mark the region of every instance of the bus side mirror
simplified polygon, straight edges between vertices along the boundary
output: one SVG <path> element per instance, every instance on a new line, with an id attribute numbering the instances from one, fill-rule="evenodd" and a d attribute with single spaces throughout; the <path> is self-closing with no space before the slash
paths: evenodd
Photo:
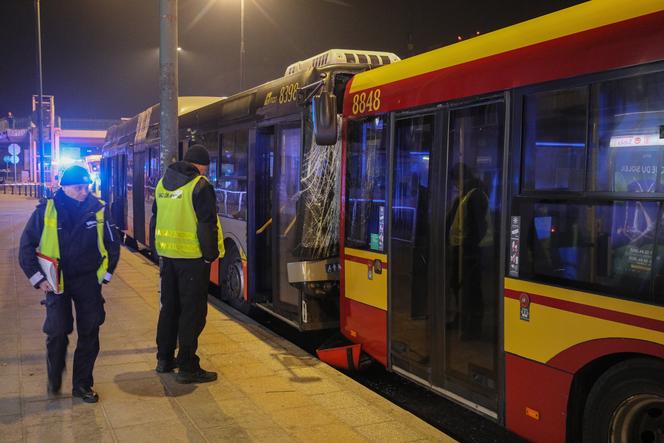
<path id="1" fill-rule="evenodd" d="M 336 96 L 326 91 L 321 91 L 319 95 L 314 96 L 312 100 L 313 124 L 313 131 L 316 144 L 325 146 L 330 145 L 335 145 L 337 141 L 337 127 Z"/>

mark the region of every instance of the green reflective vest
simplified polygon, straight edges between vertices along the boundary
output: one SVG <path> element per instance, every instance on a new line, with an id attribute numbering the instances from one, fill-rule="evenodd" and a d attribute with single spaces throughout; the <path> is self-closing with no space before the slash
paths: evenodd
<path id="1" fill-rule="evenodd" d="M 162 179 L 158 182 L 155 193 L 157 208 L 157 216 L 155 232 L 155 246 L 158 254 L 165 257 L 193 259 L 203 257 L 197 234 L 197 226 L 198 222 L 193 203 L 193 191 L 199 180 L 208 178 L 199 176 L 178 189 L 171 191 L 164 188 Z M 218 240 L 219 258 L 223 257 L 225 253 L 223 239 L 223 234 L 218 215 L 217 217 Z"/>
<path id="2" fill-rule="evenodd" d="M 44 215 L 44 225 L 39 245 L 38 252 L 48 257 L 59 261 L 60 255 L 58 231 L 57 212 L 53 199 L 48 199 Z M 101 284 L 108 269 L 108 254 L 104 244 L 104 207 L 96 212 L 97 230 L 97 242 L 100 254 L 102 258 L 102 262 L 96 273 L 98 281 Z M 64 291 L 64 280 L 61 268 L 60 270 L 59 283 L 59 288 L 55 288 L 59 292 Z M 100 201 L 104 206 L 104 201 Z"/>

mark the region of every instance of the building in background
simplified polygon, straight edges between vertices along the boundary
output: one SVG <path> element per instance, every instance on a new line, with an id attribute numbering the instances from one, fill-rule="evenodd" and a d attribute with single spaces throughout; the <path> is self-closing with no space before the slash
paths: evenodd
<path id="1" fill-rule="evenodd" d="M 44 134 L 44 182 L 48 185 L 56 185 L 62 170 L 73 164 L 80 164 L 89 168 L 91 173 L 95 175 L 95 165 L 98 165 L 98 155 L 106 135 L 106 129 L 119 121 L 106 119 L 64 118 L 57 116 L 53 96 L 44 95 L 43 108 Z M 39 182 L 39 155 L 37 123 L 38 95 L 32 97 L 32 115 L 24 117 L 4 116 L 0 119 L 0 183 L 12 182 L 32 183 Z"/>

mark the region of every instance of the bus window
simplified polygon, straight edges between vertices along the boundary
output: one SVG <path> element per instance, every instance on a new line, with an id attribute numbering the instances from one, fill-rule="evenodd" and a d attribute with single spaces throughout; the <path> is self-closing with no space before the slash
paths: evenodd
<path id="1" fill-rule="evenodd" d="M 349 134 L 347 154 L 345 225 L 346 246 L 356 248 L 381 252 L 385 252 L 386 203 L 387 158 L 386 153 L 388 127 L 385 117 L 380 116 L 358 121 L 349 121 Z"/>
<path id="2" fill-rule="evenodd" d="M 524 191 L 541 191 L 546 190 L 569 191 L 582 191 L 584 185 L 586 150 L 587 87 L 583 87 L 569 90 L 551 91 L 530 95 L 525 98 L 524 133 Z"/>
<path id="3" fill-rule="evenodd" d="M 216 187 L 219 209 L 222 216 L 246 220 L 247 208 L 247 164 L 248 130 L 239 130 L 232 132 L 225 133 L 220 136 L 221 153 L 219 163 L 219 174 Z"/>
<path id="4" fill-rule="evenodd" d="M 160 165 L 159 150 L 159 146 L 149 147 L 150 162 L 149 167 L 149 175 L 148 182 L 147 186 L 152 187 L 156 187 L 157 183 L 161 177 L 160 176 L 160 170 L 159 172 Z"/>
<path id="5" fill-rule="evenodd" d="M 659 225 L 657 229 L 658 235 L 655 258 L 653 266 L 654 266 L 653 297 L 653 302 L 664 307 L 664 211 L 660 209 Z"/>
<path id="6" fill-rule="evenodd" d="M 589 185 L 591 190 L 615 192 L 650 193 L 664 190 L 664 184 L 661 179 L 662 169 L 662 153 L 664 149 L 664 138 L 659 137 L 664 119 L 664 71 L 652 74 L 644 75 L 602 83 L 594 86 L 591 126 L 595 128 L 592 141 L 592 166 L 590 170 Z"/>
<path id="7" fill-rule="evenodd" d="M 656 202 L 636 201 L 615 201 L 596 205 L 566 203 L 534 203 L 529 211 L 520 212 L 528 215 L 528 252 L 525 256 L 536 280 L 567 281 L 582 289 L 595 289 L 629 299 L 650 301 L 651 283 L 656 227 L 660 205 Z"/>

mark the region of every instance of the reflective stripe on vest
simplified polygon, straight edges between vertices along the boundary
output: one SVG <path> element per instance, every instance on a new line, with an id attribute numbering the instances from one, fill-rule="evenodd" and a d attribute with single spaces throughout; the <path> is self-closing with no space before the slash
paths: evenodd
<path id="1" fill-rule="evenodd" d="M 193 191 L 200 180 L 207 180 L 206 176 L 198 176 L 180 188 L 170 191 L 164 188 L 162 178 L 158 183 L 155 193 L 157 206 L 157 218 L 155 232 L 155 247 L 159 255 L 170 258 L 186 258 L 191 259 L 203 257 L 197 233 L 197 225 L 198 221 L 193 204 Z M 224 255 L 223 231 L 217 215 L 218 245 L 220 257 Z"/>
<path id="2" fill-rule="evenodd" d="M 44 215 L 44 226 L 40 240 L 39 251 L 43 255 L 60 261 L 60 255 L 58 231 L 57 212 L 53 199 L 48 199 Z M 98 281 L 101 284 L 108 269 L 108 254 L 104 244 L 104 207 L 95 213 L 97 224 L 97 241 L 99 252 L 102 258 L 102 262 L 96 273 Z M 64 291 L 64 280 L 61 268 L 60 275 L 58 292 Z M 100 200 L 101 205 L 106 204 Z"/>

